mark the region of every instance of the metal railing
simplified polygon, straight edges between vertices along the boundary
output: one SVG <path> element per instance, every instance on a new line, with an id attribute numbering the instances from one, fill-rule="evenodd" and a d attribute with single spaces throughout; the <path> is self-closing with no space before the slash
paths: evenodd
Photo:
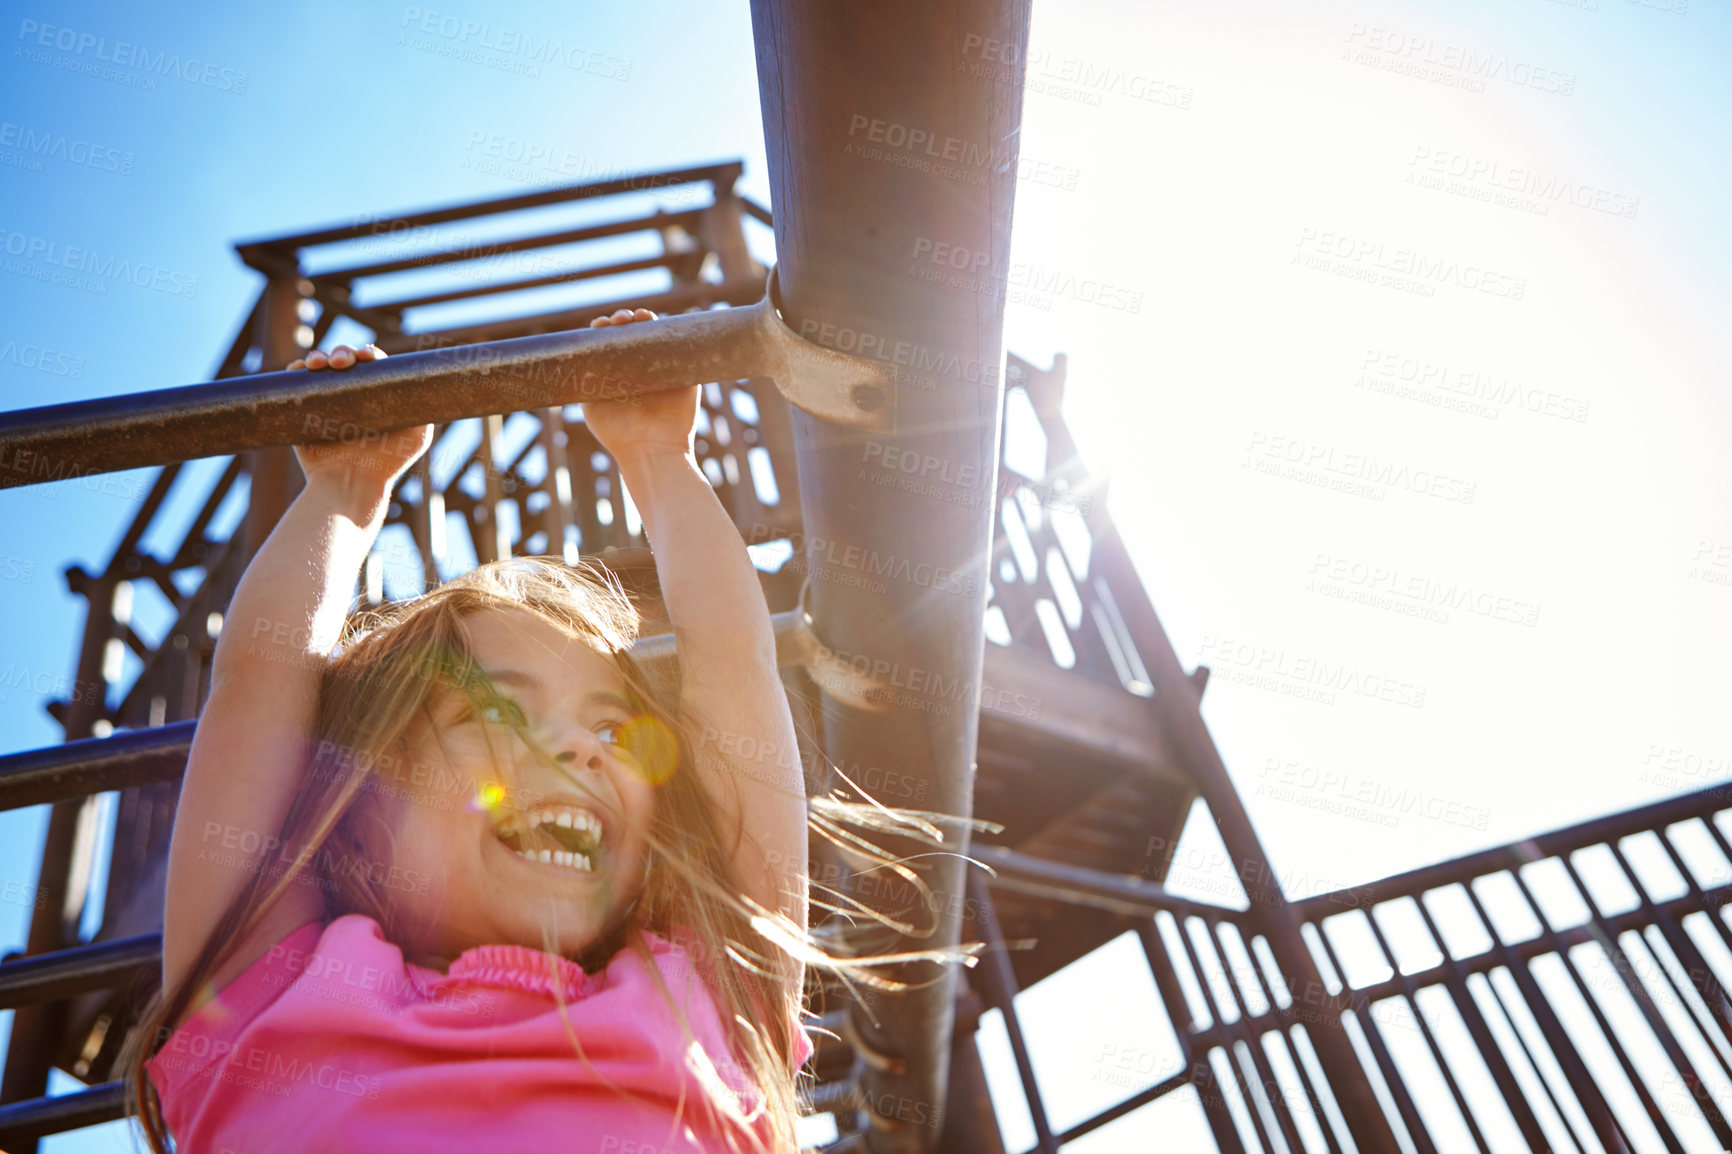
<path id="1" fill-rule="evenodd" d="M 1726 1118 L 1732 1099 L 1732 935 L 1724 908 L 1732 901 L 1732 796 L 1719 785 L 1444 863 L 1297 902 L 1325 987 L 1312 989 L 1282 970 L 1257 928 L 1257 909 L 1226 910 L 1181 899 L 1144 880 L 1058 865 L 984 847 L 975 854 L 998 873 L 976 893 L 985 940 L 999 947 L 991 894 L 1036 893 L 1121 914 L 1141 944 L 1178 1043 L 1178 1060 L 1160 1069 L 1141 1062 L 1130 1076 L 1146 1083 L 1114 1106 L 1054 1134 L 1028 1052 L 1040 1044 L 1018 1025 L 1014 986 L 1000 966 L 983 983 L 987 1004 L 1003 1013 L 1041 1151 L 1057 1149 L 1159 1098 L 1189 1089 L 1222 1151 L 1338 1151 L 1359 1149 L 1342 1120 L 1334 1085 L 1316 1062 L 1314 1040 L 1327 1029 L 1346 1032 L 1403 1150 L 1424 1154 L 1450 1149 L 1616 1152 L 1662 1148 L 1675 1154 L 1726 1149 L 1732 1142 Z"/>

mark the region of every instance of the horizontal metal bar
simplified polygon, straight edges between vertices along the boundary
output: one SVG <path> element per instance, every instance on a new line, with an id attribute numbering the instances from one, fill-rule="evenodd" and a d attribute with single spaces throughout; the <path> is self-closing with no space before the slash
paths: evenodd
<path id="1" fill-rule="evenodd" d="M 439 329 L 377 336 L 375 343 L 391 355 L 432 348 L 513 339 L 518 337 L 587 328 L 593 318 L 609 315 L 621 308 L 645 308 L 664 316 L 715 307 L 718 303 L 736 307 L 750 306 L 762 298 L 762 283 L 757 279 L 736 278 L 718 283 L 701 281 L 679 284 L 662 293 L 633 295 L 611 301 L 586 303 L 580 307 L 526 317 L 516 317 Z"/>
<path id="2" fill-rule="evenodd" d="M 120 1081 L 111 1081 L 86 1090 L 50 1098 L 36 1098 L 0 1106 L 0 1149 L 8 1148 L 24 1140 L 87 1127 L 115 1120 L 124 1116 L 124 1084 Z"/>
<path id="3" fill-rule="evenodd" d="M 1306 920 L 1315 920 L 1345 907 L 1358 908 L 1513 868 L 1541 858 L 1560 855 L 1593 845 L 1648 831 L 1695 817 L 1707 818 L 1716 811 L 1732 807 L 1732 784 L 1723 783 L 1635 808 L 1536 835 L 1530 838 L 1325 894 L 1314 895 L 1293 903 Z"/>
<path id="4" fill-rule="evenodd" d="M 0 1009 L 9 1009 L 28 1004 L 54 1001 L 93 991 L 124 986 L 142 975 L 153 974 L 160 978 L 161 935 L 156 933 L 99 943 L 95 943 L 0 963 Z"/>
<path id="5" fill-rule="evenodd" d="M 628 400 L 642 394 L 721 380 L 772 377 L 791 404 L 827 421 L 885 434 L 895 430 L 896 379 L 893 365 L 831 350 L 804 340 L 786 328 L 770 292 L 755 306 L 669 316 L 652 323 L 586 329 L 402 354 L 337 372 L 281 371 L 171 389 L 0 414 L 0 488 L 295 444 L 377 440 L 382 431 L 519 410 L 557 407 L 585 400 Z"/>
<path id="6" fill-rule="evenodd" d="M 969 855 L 996 871 L 998 876 L 988 881 L 994 888 L 1026 893 L 1133 916 L 1152 916 L 1163 909 L 1180 915 L 1196 915 L 1210 921 L 1226 921 L 1243 928 L 1245 912 L 1180 898 L 1166 891 L 1161 885 L 1132 876 L 1112 874 L 1066 863 L 1050 861 L 1019 852 L 976 842 L 970 846 Z"/>
<path id="7" fill-rule="evenodd" d="M 0 757 L 0 810 L 14 809 L 115 790 L 175 780 L 181 775 L 196 722 L 182 721 L 154 728 L 121 731 L 107 737 L 85 739 Z"/>
<path id="8" fill-rule="evenodd" d="M 366 307 L 370 309 L 400 313 L 404 310 L 497 294 L 518 291 L 659 268 L 667 268 L 678 261 L 683 254 L 665 254 L 652 257 L 587 268 L 515 281 L 469 286 L 456 290 L 417 297 L 377 302 Z"/>
<path id="9" fill-rule="evenodd" d="M 439 250 L 366 265 L 332 269 L 309 276 L 314 282 L 345 283 L 360 278 L 497 257 L 538 248 L 546 248 L 673 226 L 696 226 L 701 220 L 701 212 L 691 210 L 672 214 L 664 213 L 509 240 L 500 240 Z"/>
<path id="10" fill-rule="evenodd" d="M 511 198 L 480 201 L 451 207 L 407 213 L 391 219 L 323 229 L 295 235 L 237 243 L 236 248 L 245 258 L 261 250 L 289 250 L 372 236 L 385 236 L 398 227 L 423 227 L 582 199 L 646 191 L 706 180 L 731 187 L 743 168 L 738 161 L 624 177 L 587 184 L 548 189 Z"/>

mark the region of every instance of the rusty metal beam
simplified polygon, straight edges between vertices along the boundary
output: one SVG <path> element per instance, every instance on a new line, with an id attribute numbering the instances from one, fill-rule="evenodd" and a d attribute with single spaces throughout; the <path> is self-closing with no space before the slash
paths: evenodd
<path id="1" fill-rule="evenodd" d="M 595 400 L 624 400 L 649 392 L 724 380 L 771 377 L 791 403 L 832 422 L 848 422 L 882 433 L 896 428 L 896 375 L 879 362 L 832 350 L 794 335 L 785 325 L 774 300 L 774 277 L 769 292 L 754 306 L 673 316 L 648 324 L 560 332 L 476 345 L 403 354 L 338 373 L 276 372 L 173 389 L 0 414 L 0 488 L 312 441 L 363 440 L 410 424 L 453 420 Z"/>
<path id="2" fill-rule="evenodd" d="M 704 181 L 730 189 L 743 168 L 738 161 L 653 173 L 633 175 L 582 185 L 561 187 L 510 198 L 485 200 L 464 205 L 401 214 L 388 220 L 376 220 L 293 235 L 239 243 L 234 247 L 250 265 L 261 254 L 291 252 L 296 249 L 373 236 L 387 236 L 412 228 L 424 228 L 456 221 L 584 199 L 651 190 Z"/>
<path id="3" fill-rule="evenodd" d="M 819 638 L 845 662 L 889 668 L 925 687 L 962 686 L 962 692 L 897 692 L 888 707 L 871 708 L 825 693 L 823 725 L 827 756 L 840 764 L 891 765 L 923 786 L 926 809 L 970 815 L 993 499 L 951 483 L 938 496 L 873 482 L 865 463 L 888 450 L 944 463 L 948 477 L 993 478 L 998 461 L 1003 317 L 1022 98 L 1022 70 L 1011 67 L 985 82 L 958 73 L 972 36 L 1004 46 L 1005 59 L 1026 60 L 1029 0 L 893 0 L 872 4 L 814 4 L 791 0 L 753 0 L 752 12 L 784 313 L 792 329 L 822 342 L 873 352 L 887 362 L 933 369 L 921 387 L 901 390 L 897 435 L 871 435 L 795 416 L 806 548 L 819 539 L 862 557 L 902 557 L 976 578 L 972 593 L 940 592 L 909 581 L 810 584 L 807 601 Z M 872 996 L 852 1013 L 857 1036 L 884 1060 L 869 1063 L 862 1083 L 871 1124 L 866 1143 L 879 1154 L 932 1150 L 940 1133 L 952 1045 L 955 969 L 918 963 L 901 974 L 919 986 L 896 996 Z M 951 945 L 959 940 L 963 863 L 959 857 L 927 856 L 918 862 L 927 883 L 945 900 L 932 938 L 881 943 L 890 949 Z M 912 257 L 939 246 L 967 254 L 967 280 L 911 276 Z"/>

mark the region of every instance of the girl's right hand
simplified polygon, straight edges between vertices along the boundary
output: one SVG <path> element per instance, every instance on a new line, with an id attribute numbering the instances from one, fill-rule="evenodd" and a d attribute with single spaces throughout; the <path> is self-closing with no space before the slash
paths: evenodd
<path id="1" fill-rule="evenodd" d="M 295 446 L 295 451 L 306 476 L 327 475 L 378 486 L 383 493 L 430 447 L 435 431 L 432 424 L 387 431 L 345 427 L 337 440 Z M 342 344 L 327 354 L 316 349 L 286 366 L 286 370 L 345 370 L 356 364 L 385 358 L 387 354 L 372 344 L 355 349 Z"/>

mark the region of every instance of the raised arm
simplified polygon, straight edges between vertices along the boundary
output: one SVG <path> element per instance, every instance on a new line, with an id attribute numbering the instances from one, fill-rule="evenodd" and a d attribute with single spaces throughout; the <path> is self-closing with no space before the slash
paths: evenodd
<path id="1" fill-rule="evenodd" d="M 586 402 L 585 421 L 614 457 L 644 523 L 676 641 L 683 703 L 704 721 L 697 771 L 719 812 L 722 829 L 743 831 L 732 864 L 748 896 L 769 910 L 782 912 L 804 931 L 807 923 L 807 832 L 804 782 L 792 719 L 777 666 L 773 633 L 763 593 L 739 532 L 698 465 L 690 440 L 699 401 L 698 387 L 646 395 L 636 403 Z M 621 312 L 602 324 L 649 320 L 654 314 Z"/>
<path id="2" fill-rule="evenodd" d="M 431 440 L 431 426 L 367 438 L 363 444 L 298 448 L 307 483 L 250 562 L 232 600 L 212 659 L 211 690 L 198 721 L 178 802 L 169 854 L 163 945 L 163 981 L 169 989 L 187 972 L 225 909 L 254 873 L 268 866 L 269 848 L 302 781 L 316 719 L 321 670 L 349 609 L 357 574 L 382 524 L 392 483 Z M 322 914 L 322 899 L 315 888 L 294 886 L 211 979 L 219 988 L 289 930 Z M 328 357 L 312 354 L 312 367 L 348 368 L 357 358 L 341 347 Z"/>

